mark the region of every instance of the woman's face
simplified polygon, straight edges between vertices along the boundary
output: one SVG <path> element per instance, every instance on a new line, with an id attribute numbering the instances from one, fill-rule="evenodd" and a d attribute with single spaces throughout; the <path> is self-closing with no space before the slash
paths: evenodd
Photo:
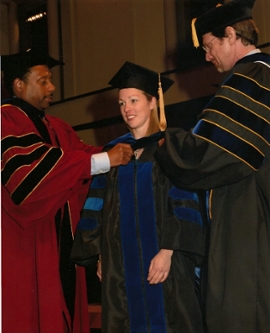
<path id="1" fill-rule="evenodd" d="M 144 136 L 147 130 L 149 125 L 151 112 L 156 104 L 156 98 L 153 96 L 150 102 L 142 91 L 135 88 L 126 88 L 119 91 L 119 100 L 120 110 L 123 118 L 125 122 L 131 131 L 134 137 L 137 138 Z"/>

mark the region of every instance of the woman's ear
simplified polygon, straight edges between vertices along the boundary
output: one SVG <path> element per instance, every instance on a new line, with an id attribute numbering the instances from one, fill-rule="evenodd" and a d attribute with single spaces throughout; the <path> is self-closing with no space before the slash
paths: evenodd
<path id="1" fill-rule="evenodd" d="M 226 37 L 227 37 L 230 44 L 233 44 L 237 39 L 237 37 L 235 29 L 230 26 L 228 26 L 227 28 L 226 26 L 225 33 Z"/>
<path id="2" fill-rule="evenodd" d="M 157 104 L 157 101 L 156 97 L 152 97 L 152 99 L 150 103 L 150 109 L 153 110 Z"/>

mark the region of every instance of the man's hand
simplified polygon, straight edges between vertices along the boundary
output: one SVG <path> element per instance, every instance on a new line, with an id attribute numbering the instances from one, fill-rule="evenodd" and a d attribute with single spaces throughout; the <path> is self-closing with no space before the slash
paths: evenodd
<path id="1" fill-rule="evenodd" d="M 133 150 L 129 144 L 117 143 L 113 148 L 108 151 L 108 155 L 110 162 L 110 166 L 113 167 L 121 165 L 126 165 L 130 160 L 133 154 Z"/>
<path id="2" fill-rule="evenodd" d="M 159 147 L 160 147 L 164 144 L 165 140 L 164 138 L 163 138 L 159 140 L 158 143 Z"/>
<path id="3" fill-rule="evenodd" d="M 99 255 L 99 260 L 97 262 L 97 271 L 96 273 L 100 281 L 102 281 L 102 274 L 101 259 L 101 255 Z"/>

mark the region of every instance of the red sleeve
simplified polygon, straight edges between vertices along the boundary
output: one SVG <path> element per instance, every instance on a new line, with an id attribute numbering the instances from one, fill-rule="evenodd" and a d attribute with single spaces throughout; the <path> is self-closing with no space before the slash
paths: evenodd
<path id="1" fill-rule="evenodd" d="M 50 145 L 44 142 L 32 122 L 24 112 L 16 107 L 10 105 L 2 106 L 2 184 L 5 192 L 4 196 L 5 200 L 9 207 L 9 214 L 20 216 L 20 221 L 24 213 L 27 212 L 27 218 L 24 226 L 31 225 L 31 221 L 54 215 L 57 211 L 79 188 L 84 182 L 90 178 L 91 158 L 91 154 L 100 152 L 102 148 L 98 148 L 84 144 L 70 126 L 58 119 L 53 117 L 49 117 L 50 122 L 57 135 L 61 147 Z"/>

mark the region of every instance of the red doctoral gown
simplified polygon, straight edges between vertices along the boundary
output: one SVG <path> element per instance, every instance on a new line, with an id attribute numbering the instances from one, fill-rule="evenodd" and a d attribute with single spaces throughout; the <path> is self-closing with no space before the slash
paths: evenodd
<path id="1" fill-rule="evenodd" d="M 87 295 L 84 268 L 80 267 L 74 268 L 76 276 L 74 286 L 76 293 L 73 319 L 68 310 L 63 292 L 59 270 L 60 254 L 61 245 L 65 243 L 65 236 L 58 237 L 55 218 L 56 214 L 61 222 L 66 215 L 71 237 L 71 242 L 89 186 L 91 162 L 90 154 L 101 152 L 101 148 L 97 148 L 84 144 L 69 125 L 58 118 L 46 116 L 47 121 L 45 126 L 41 114 L 38 119 L 38 111 L 29 104 L 19 100 L 15 101 L 16 106 L 8 104 L 2 105 L 2 238 L 2 327 L 4 333 L 62 333 L 66 332 L 81 333 L 89 333 L 89 322 L 87 308 Z"/>

